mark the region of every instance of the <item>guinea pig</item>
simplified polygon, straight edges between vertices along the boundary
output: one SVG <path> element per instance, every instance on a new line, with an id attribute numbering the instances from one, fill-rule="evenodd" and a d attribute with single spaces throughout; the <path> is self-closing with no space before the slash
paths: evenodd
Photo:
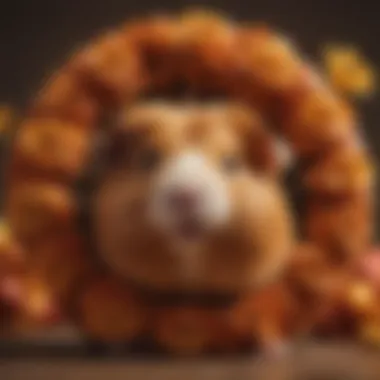
<path id="1" fill-rule="evenodd" d="M 92 207 L 92 226 L 99 257 L 115 273 L 134 284 L 158 291 L 192 293 L 233 294 L 266 284 L 280 274 L 288 262 L 295 235 L 292 213 L 279 177 L 279 169 L 285 152 L 265 127 L 259 115 L 242 105 L 226 103 L 176 104 L 157 101 L 146 101 L 123 111 L 118 124 L 109 131 L 109 143 L 103 158 L 105 166 L 94 195 Z"/>

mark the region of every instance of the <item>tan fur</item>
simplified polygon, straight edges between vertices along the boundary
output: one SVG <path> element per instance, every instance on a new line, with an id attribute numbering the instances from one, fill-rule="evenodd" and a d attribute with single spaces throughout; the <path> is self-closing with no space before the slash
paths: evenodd
<path id="1" fill-rule="evenodd" d="M 289 208 L 282 189 L 274 176 L 264 171 L 266 159 L 257 155 L 262 152 L 263 131 L 258 115 L 242 109 L 238 112 L 246 118 L 237 117 L 236 106 L 221 104 L 203 106 L 193 105 L 174 106 L 166 104 L 155 103 L 137 106 L 123 115 L 120 128 L 125 132 L 125 140 L 129 139 L 128 154 L 109 167 L 95 196 L 94 224 L 100 256 L 114 270 L 125 278 L 154 289 L 182 291 L 233 292 L 260 285 L 274 278 L 285 266 L 293 241 L 293 225 Z M 228 192 L 232 210 L 227 223 L 209 233 L 194 255 L 194 263 L 196 267 L 190 275 L 186 275 L 186 266 L 191 265 L 190 260 L 184 264 L 185 256 L 174 251 L 182 249 L 151 224 L 147 218 L 148 201 L 159 168 L 147 173 L 140 173 L 133 165 L 147 147 L 154 147 L 160 154 L 162 160 L 167 160 L 190 146 L 194 146 L 203 153 L 216 171 L 220 171 L 220 161 L 224 155 L 235 154 L 243 160 L 244 165 L 239 172 L 231 176 L 221 173 Z M 251 160 L 256 151 L 258 160 Z"/>

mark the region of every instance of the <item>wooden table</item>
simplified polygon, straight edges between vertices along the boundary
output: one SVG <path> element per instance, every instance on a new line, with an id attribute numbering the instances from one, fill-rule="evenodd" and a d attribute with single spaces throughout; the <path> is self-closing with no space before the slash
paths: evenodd
<path id="1" fill-rule="evenodd" d="M 60 357 L 54 355 L 29 357 L 25 355 L 3 355 L 0 359 L 0 380 L 7 380 L 104 380 L 126 380 L 130 379 L 135 380 L 236 380 L 252 379 L 275 380 L 380 380 L 380 352 L 354 346 L 338 344 L 321 345 L 316 343 L 299 346 L 287 357 L 277 361 L 246 356 L 238 358 L 170 359 L 152 359 L 115 356 L 97 357 L 79 357 L 74 353 Z"/>

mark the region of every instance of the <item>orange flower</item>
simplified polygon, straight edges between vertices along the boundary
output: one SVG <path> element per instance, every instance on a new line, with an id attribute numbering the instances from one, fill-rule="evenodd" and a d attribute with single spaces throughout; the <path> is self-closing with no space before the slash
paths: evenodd
<path id="1" fill-rule="evenodd" d="M 14 115 L 14 112 L 12 108 L 6 105 L 0 105 L 0 133 L 6 133 L 10 127 L 12 123 Z"/>
<path id="2" fill-rule="evenodd" d="M 350 95 L 367 96 L 372 95 L 376 86 L 376 77 L 374 69 L 371 65 L 362 55 L 360 51 L 353 47 L 345 46 L 336 46 L 332 45 L 324 49 L 324 61 L 327 73 L 333 86 L 339 91 Z"/>

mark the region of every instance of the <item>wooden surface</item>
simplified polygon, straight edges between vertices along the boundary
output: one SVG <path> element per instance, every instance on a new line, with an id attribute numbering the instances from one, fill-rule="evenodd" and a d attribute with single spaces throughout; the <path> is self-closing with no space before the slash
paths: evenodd
<path id="1" fill-rule="evenodd" d="M 275 380 L 380 380 L 380 352 L 352 346 L 333 344 L 324 346 L 315 344 L 299 347 L 287 357 L 280 360 L 272 360 L 255 357 L 194 359 L 136 359 L 121 357 L 63 358 L 38 358 L 16 357 L 0 358 L 0 380 L 42 380 L 46 379 L 63 380 L 69 379 L 88 380 L 108 379 L 117 380 L 121 379 L 146 380 L 199 380 L 203 379 L 216 380 L 236 380 L 252 379 Z"/>

